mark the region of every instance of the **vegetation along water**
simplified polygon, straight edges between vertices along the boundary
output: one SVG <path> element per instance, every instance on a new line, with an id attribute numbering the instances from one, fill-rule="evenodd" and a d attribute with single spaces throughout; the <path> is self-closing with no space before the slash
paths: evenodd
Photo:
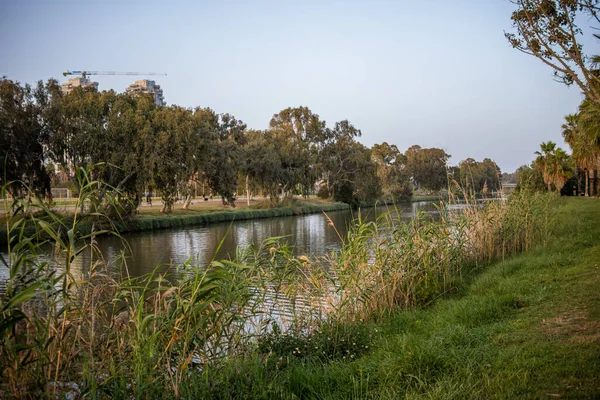
<path id="1" fill-rule="evenodd" d="M 5 260 L 11 272 L 2 300 L 3 331 L 2 344 L 3 390 L 18 394 L 84 394 L 96 397 L 150 396 L 223 397 L 271 397 L 319 389 L 309 386 L 295 387 L 292 380 L 298 369 L 351 365 L 370 355 L 385 340 L 372 325 L 396 315 L 398 309 L 427 306 L 439 298 L 460 292 L 482 267 L 520 251 L 531 249 L 547 242 L 552 215 L 557 211 L 556 199 L 547 195 L 520 193 L 507 200 L 465 206 L 459 214 L 447 206 L 436 221 L 421 213 L 406 223 L 386 214 L 371 222 L 357 220 L 344 239 L 341 249 L 323 257 L 293 256 L 290 246 L 272 237 L 258 246 L 240 249 L 232 260 L 213 261 L 207 267 L 198 267 L 189 262 L 179 266 L 179 279 L 175 284 L 156 272 L 118 282 L 105 273 L 101 259 L 90 263 L 88 276 L 78 280 L 70 270 L 78 256 L 95 250 L 94 233 L 81 239 L 89 244 L 76 247 L 72 228 L 61 235 L 55 225 L 42 221 L 37 222 L 64 257 L 64 268 L 58 269 L 37 257 L 41 244 L 23 236 L 23 218 L 7 219 L 8 234 L 17 236 Z M 35 212 L 28 215 L 36 223 Z"/>
<path id="2" fill-rule="evenodd" d="M 514 0 L 511 31 L 504 32 L 510 46 L 541 61 L 553 70 L 555 80 L 582 90 L 581 103 L 560 128 L 570 154 L 550 140 L 541 143 L 531 163 L 504 175 L 494 160 L 467 158 L 452 166 L 446 149 L 413 145 L 403 151 L 386 141 L 368 146 L 359 141 L 363 132 L 346 119 L 329 124 L 307 106 L 287 107 L 272 115 L 265 130 L 250 129 L 233 115 L 206 107 L 169 105 L 147 93 L 101 91 L 85 77 L 99 71 L 80 71 L 83 77 L 61 86 L 54 78 L 31 85 L 0 76 L 0 244 L 0 398 L 173 398 L 248 399 L 547 398 L 600 398 L 600 201 L 600 97 L 600 56 L 584 52 L 584 32 L 592 28 L 591 40 L 598 40 L 599 0 Z M 403 204 L 420 196 L 433 196 L 435 202 Z"/>

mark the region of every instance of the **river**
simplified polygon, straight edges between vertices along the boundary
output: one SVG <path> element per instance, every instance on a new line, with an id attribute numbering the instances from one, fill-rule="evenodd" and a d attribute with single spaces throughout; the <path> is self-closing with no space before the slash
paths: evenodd
<path id="1" fill-rule="evenodd" d="M 238 247 L 257 245 L 269 237 L 283 237 L 293 248 L 295 255 L 321 256 L 341 247 L 341 238 L 346 236 L 352 220 L 358 216 L 358 210 L 330 211 L 326 216 L 322 213 L 291 217 L 256 219 L 156 231 L 125 234 L 122 238 L 111 236 L 102 236 L 97 238 L 97 246 L 108 266 L 110 275 L 119 278 L 123 272 L 122 263 L 114 262 L 123 253 L 126 258 L 127 271 L 130 276 L 139 276 L 151 272 L 155 267 L 162 265 L 159 270 L 164 270 L 189 260 L 195 265 L 207 265 L 214 259 L 223 259 L 232 257 Z M 432 202 L 399 203 L 395 207 L 403 220 L 410 220 L 417 212 L 437 213 L 436 203 Z M 76 276 L 85 275 L 93 259 L 87 250 L 79 255 L 75 262 L 75 267 L 71 272 Z M 371 221 L 378 215 L 389 210 L 384 207 L 363 209 L 360 214 L 364 220 Z M 4 266 L 0 266 L 0 282 L 8 278 L 8 271 Z M 48 247 L 44 258 L 51 254 L 52 249 Z M 1 256 L 7 257 L 5 249 Z M 329 222 L 328 217 L 333 223 L 333 227 Z"/>

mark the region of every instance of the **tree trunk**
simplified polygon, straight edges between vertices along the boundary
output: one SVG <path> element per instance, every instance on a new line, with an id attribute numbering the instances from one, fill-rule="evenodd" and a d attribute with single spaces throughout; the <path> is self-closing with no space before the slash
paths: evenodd
<path id="1" fill-rule="evenodd" d="M 247 201 L 247 205 L 250 206 L 250 200 L 249 183 L 249 175 L 246 175 L 246 181 L 245 179 L 246 189 Z"/>
<path id="2" fill-rule="evenodd" d="M 585 197 L 589 197 L 589 170 L 587 169 L 585 169 L 585 191 L 584 193 Z"/>
<path id="3" fill-rule="evenodd" d="M 185 201 L 183 206 L 183 210 L 189 210 L 189 207 L 191 203 L 192 197 L 190 194 L 188 194 Z"/>

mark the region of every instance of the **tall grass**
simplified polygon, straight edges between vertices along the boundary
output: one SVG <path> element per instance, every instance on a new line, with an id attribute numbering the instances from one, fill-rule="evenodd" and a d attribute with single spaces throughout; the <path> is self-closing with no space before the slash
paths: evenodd
<path id="1" fill-rule="evenodd" d="M 178 281 L 157 272 L 118 282 L 105 273 L 101 262 L 90 265 L 88 276 L 79 279 L 70 272 L 74 259 L 83 251 L 93 251 L 97 229 L 77 237 L 77 223 L 108 226 L 101 211 L 83 220 L 76 215 L 72 226 L 37 219 L 27 203 L 15 204 L 64 256 L 64 265 L 59 267 L 39 258 L 40 245 L 24 233 L 24 218 L 7 218 L 8 258 L 1 261 L 10 272 L 6 288 L 0 299 L 0 395 L 23 397 L 87 396 L 92 397 L 173 397 L 234 393 L 227 383 L 232 376 L 243 377 L 239 370 L 247 360 L 265 367 L 263 379 L 269 379 L 294 358 L 313 356 L 318 362 L 357 357 L 368 349 L 371 336 L 356 321 L 380 317 L 396 308 L 425 304 L 457 288 L 463 276 L 490 262 L 541 243 L 545 238 L 551 209 L 549 196 L 519 194 L 505 202 L 469 203 L 459 212 L 441 205 L 439 221 L 422 214 L 404 224 L 391 212 L 373 222 L 356 221 L 340 250 L 322 258 L 294 257 L 291 248 L 274 237 L 255 248 L 240 249 L 233 260 L 214 261 L 202 269 L 188 262 L 178 267 Z M 81 201 L 89 201 L 98 185 L 83 174 Z M 41 202 L 38 206 L 49 215 L 53 215 Z"/>
<path id="2" fill-rule="evenodd" d="M 377 222 L 359 223 L 350 231 L 341 251 L 330 260 L 338 285 L 336 312 L 351 315 L 359 315 L 364 318 L 389 312 L 397 308 L 429 303 L 437 297 L 456 290 L 463 276 L 482 266 L 542 243 L 547 239 L 550 218 L 550 204 L 553 200 L 552 196 L 524 193 L 517 193 L 505 201 L 474 202 L 469 200 L 465 203 L 440 205 L 440 218 L 436 220 L 425 214 L 420 214 L 407 223 L 400 222 L 393 213 L 382 216 Z"/>

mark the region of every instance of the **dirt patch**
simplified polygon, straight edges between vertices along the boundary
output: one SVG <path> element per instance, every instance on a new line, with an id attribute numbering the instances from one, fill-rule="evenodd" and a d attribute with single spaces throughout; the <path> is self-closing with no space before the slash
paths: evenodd
<path id="1" fill-rule="evenodd" d="M 600 343 L 600 321 L 590 319 L 588 313 L 585 311 L 574 310 L 570 313 L 546 320 L 542 320 L 543 333 L 548 336 L 563 336 L 568 340 L 578 344 Z"/>

